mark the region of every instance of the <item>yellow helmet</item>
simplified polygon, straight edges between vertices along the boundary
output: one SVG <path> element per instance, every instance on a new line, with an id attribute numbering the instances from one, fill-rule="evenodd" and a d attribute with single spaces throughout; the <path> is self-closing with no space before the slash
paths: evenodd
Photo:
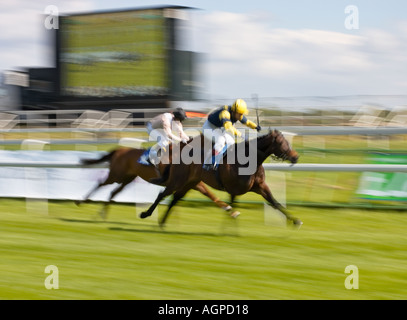
<path id="1" fill-rule="evenodd" d="M 247 115 L 248 113 L 247 105 L 245 101 L 242 99 L 237 99 L 233 104 L 231 108 L 232 111 L 240 114 Z"/>

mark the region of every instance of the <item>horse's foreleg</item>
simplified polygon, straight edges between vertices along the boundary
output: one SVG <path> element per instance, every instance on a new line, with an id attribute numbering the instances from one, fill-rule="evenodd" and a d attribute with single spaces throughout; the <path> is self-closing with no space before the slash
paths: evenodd
<path id="1" fill-rule="evenodd" d="M 271 191 L 266 183 L 265 182 L 254 187 L 253 186 L 252 191 L 257 193 L 263 196 L 264 199 L 267 200 L 270 205 L 275 209 L 282 213 L 287 219 L 287 220 L 292 221 L 294 225 L 298 226 L 302 226 L 302 221 L 299 219 L 291 215 L 272 195 Z"/>
<path id="2" fill-rule="evenodd" d="M 99 188 L 110 183 L 106 183 L 106 181 L 104 182 L 101 182 L 86 195 L 83 200 L 77 200 L 76 199 L 75 204 L 79 206 L 81 204 L 85 202 L 88 202 L 91 195 L 96 192 Z"/>
<path id="3" fill-rule="evenodd" d="M 194 189 L 200 192 L 204 195 L 212 200 L 217 206 L 226 211 L 228 211 L 232 209 L 232 207 L 226 203 L 222 201 L 216 196 L 201 182 L 200 182 L 192 189 Z"/>
<path id="4" fill-rule="evenodd" d="M 100 216 L 105 220 L 107 216 L 108 208 L 108 207 L 111 203 L 114 197 L 123 190 L 125 186 L 126 186 L 131 182 L 132 182 L 135 177 L 131 176 L 132 177 L 127 177 L 119 186 L 119 187 L 113 190 L 110 195 L 109 201 L 105 202 L 103 208 L 101 209 Z"/>

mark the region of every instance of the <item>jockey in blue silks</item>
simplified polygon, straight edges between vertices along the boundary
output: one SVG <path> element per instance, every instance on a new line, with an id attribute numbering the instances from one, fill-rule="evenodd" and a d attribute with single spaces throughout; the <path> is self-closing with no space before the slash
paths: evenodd
<path id="1" fill-rule="evenodd" d="M 217 169 L 219 163 L 224 153 L 229 146 L 235 143 L 234 135 L 240 137 L 241 133 L 233 125 L 238 121 L 239 121 L 252 129 L 261 130 L 261 127 L 255 123 L 247 119 L 245 115 L 249 114 L 246 102 L 242 99 L 238 99 L 230 106 L 224 106 L 210 113 L 207 120 L 202 127 L 204 136 L 210 140 L 215 141 L 214 150 L 214 154 L 208 155 L 204 162 L 203 168 L 206 170 Z"/>

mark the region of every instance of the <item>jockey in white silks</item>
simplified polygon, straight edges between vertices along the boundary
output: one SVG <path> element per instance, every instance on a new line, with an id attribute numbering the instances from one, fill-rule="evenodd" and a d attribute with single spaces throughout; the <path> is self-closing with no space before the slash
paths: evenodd
<path id="1" fill-rule="evenodd" d="M 157 142 L 150 150 L 148 154 L 146 153 L 140 157 L 139 163 L 146 165 L 152 164 L 156 165 L 159 163 L 161 155 L 159 154 L 161 149 L 165 152 L 171 142 L 182 142 L 186 143 L 189 139 L 183 130 L 182 122 L 187 118 L 185 112 L 182 108 L 177 108 L 173 113 L 164 113 L 153 118 L 147 124 L 147 130 L 149 134 L 149 139 Z"/>

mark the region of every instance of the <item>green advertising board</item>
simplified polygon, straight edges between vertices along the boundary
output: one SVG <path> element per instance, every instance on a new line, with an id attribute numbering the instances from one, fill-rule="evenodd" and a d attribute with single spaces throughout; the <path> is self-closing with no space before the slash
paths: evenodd
<path id="1" fill-rule="evenodd" d="M 360 175 L 359 185 L 356 193 L 358 197 L 369 200 L 392 201 L 407 201 L 407 173 L 403 172 L 365 172 Z M 367 162 L 371 164 L 382 164 L 405 165 L 407 164 L 407 154 L 372 153 L 367 157 Z"/>

